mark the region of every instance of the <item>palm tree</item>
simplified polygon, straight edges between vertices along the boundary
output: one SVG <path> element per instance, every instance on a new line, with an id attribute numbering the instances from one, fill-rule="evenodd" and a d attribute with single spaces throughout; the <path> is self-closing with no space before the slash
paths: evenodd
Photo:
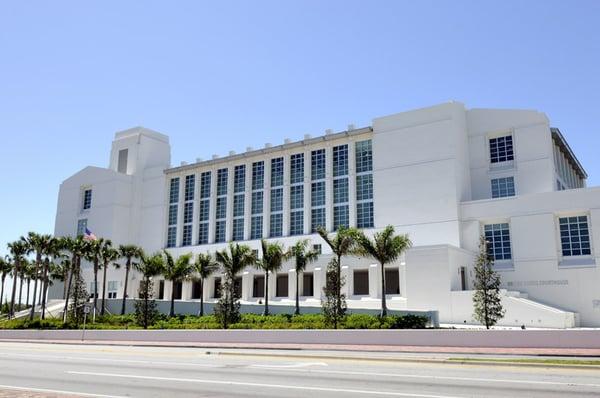
<path id="1" fill-rule="evenodd" d="M 394 235 L 395 231 L 393 226 L 388 225 L 385 229 L 374 234 L 373 239 L 366 236 L 362 231 L 357 233 L 355 238 L 357 242 L 355 253 L 362 256 L 372 258 L 379 262 L 381 275 L 381 316 L 387 316 L 386 294 L 385 265 L 395 262 L 404 252 L 412 246 L 411 242 L 408 235 Z"/>
<path id="2" fill-rule="evenodd" d="M 101 246 L 101 250 L 100 254 L 103 272 L 102 289 L 102 304 L 100 312 L 101 316 L 105 314 L 106 293 L 107 281 L 107 270 L 111 262 L 112 262 L 117 269 L 121 266 L 117 263 L 113 263 L 119 258 L 119 251 L 112 247 L 112 242 L 109 240 L 105 240 L 103 245 Z"/>
<path id="3" fill-rule="evenodd" d="M 1 284 L 2 284 L 0 292 L 0 313 L 2 310 L 2 306 L 4 302 L 4 295 L 5 281 L 6 277 L 10 272 L 12 268 L 12 266 L 7 256 L 3 257 L 5 258 L 0 257 L 0 264 Z"/>
<path id="4" fill-rule="evenodd" d="M 216 260 L 221 264 L 225 279 L 222 285 L 222 293 L 220 301 L 216 308 L 223 328 L 227 328 L 230 323 L 236 321 L 239 317 L 239 309 L 237 306 L 239 298 L 236 296 L 235 281 L 235 277 L 247 267 L 252 265 L 257 261 L 250 246 L 230 243 L 227 249 L 216 252 Z"/>
<path id="5" fill-rule="evenodd" d="M 165 279 L 171 281 L 172 285 L 171 292 L 171 299 L 169 317 L 173 317 L 175 314 L 174 308 L 175 292 L 175 284 L 178 282 L 182 282 L 187 279 L 188 279 L 192 272 L 192 266 L 190 262 L 192 258 L 192 253 L 185 254 L 180 256 L 175 259 L 173 257 L 169 252 L 165 250 L 166 261 L 163 275 Z"/>
<path id="6" fill-rule="evenodd" d="M 41 272 L 42 264 L 42 257 L 47 253 L 52 241 L 52 235 L 41 235 L 34 232 L 29 232 L 27 236 L 21 238 L 26 244 L 28 249 L 28 253 L 35 252 L 35 261 L 34 265 L 35 269 L 33 274 L 36 276 L 34 284 L 32 305 L 29 317 L 32 321 L 34 316 L 35 311 L 38 283 L 38 277 Z"/>
<path id="7" fill-rule="evenodd" d="M 341 284 L 342 286 L 341 269 L 341 258 L 352 253 L 353 248 L 355 244 L 355 236 L 357 231 L 355 229 L 342 227 L 337 230 L 335 236 L 330 237 L 325 229 L 320 227 L 316 230 L 321 237 L 331 249 L 335 257 L 335 282 L 333 288 L 335 292 L 335 315 L 333 318 L 333 328 L 337 328 L 338 320 L 343 314 L 342 303 Z"/>
<path id="8" fill-rule="evenodd" d="M 93 299 L 94 317 L 97 311 L 98 291 L 98 274 L 101 264 L 102 251 L 106 241 L 102 238 L 98 238 L 100 239 L 91 240 L 89 245 L 89 249 L 86 254 L 86 260 L 90 261 L 93 265 L 94 283 Z"/>
<path id="9" fill-rule="evenodd" d="M 218 268 L 218 264 L 210 253 L 203 254 L 204 253 L 199 253 L 193 265 L 194 271 L 199 275 L 200 291 L 200 307 L 199 316 L 204 316 L 204 298 L 203 300 L 204 292 L 204 283 L 205 279 L 215 272 Z"/>
<path id="10" fill-rule="evenodd" d="M 296 315 L 300 314 L 299 297 L 299 282 L 300 274 L 304 272 L 308 264 L 313 262 L 317 260 L 319 253 L 315 250 L 307 250 L 309 242 L 309 240 L 305 239 L 303 240 L 299 240 L 295 245 L 291 247 L 290 252 L 295 261 L 296 292 L 295 303 L 295 313 Z"/>
<path id="11" fill-rule="evenodd" d="M 47 291 L 50 283 L 50 279 L 48 275 L 50 271 L 51 263 L 50 257 L 55 258 L 60 257 L 62 248 L 60 240 L 54 237 L 50 237 L 48 244 L 45 250 L 45 258 L 43 264 L 42 279 L 42 283 L 40 291 L 41 295 L 41 318 L 45 319 L 46 304 L 47 296 Z"/>
<path id="12" fill-rule="evenodd" d="M 268 279 L 270 273 L 274 274 L 281 268 L 283 263 L 289 256 L 285 251 L 282 245 L 278 242 L 269 243 L 265 239 L 261 239 L 262 258 L 255 262 L 256 267 L 264 272 L 264 310 L 263 315 L 269 315 L 268 296 L 269 298 L 268 287 L 269 286 Z"/>
<path id="13" fill-rule="evenodd" d="M 63 316 L 63 320 L 66 322 L 68 311 L 69 300 L 74 276 L 76 276 L 78 281 L 81 263 L 81 258 L 84 257 L 88 249 L 89 243 L 88 241 L 84 240 L 82 236 L 78 236 L 77 238 L 65 237 L 60 239 L 60 247 L 64 250 L 70 251 L 71 257 L 70 263 L 71 263 L 67 286 Z"/>
<path id="14" fill-rule="evenodd" d="M 134 258 L 141 258 L 143 255 L 143 251 L 140 247 L 133 245 L 119 245 L 119 253 L 121 257 L 126 258 L 125 271 L 125 277 L 123 295 L 122 302 L 121 315 L 125 315 L 127 292 L 129 274 Z"/>
<path id="15" fill-rule="evenodd" d="M 17 278 L 21 272 L 20 268 L 25 256 L 27 252 L 27 248 L 25 244 L 21 241 L 16 241 L 8 244 L 9 251 L 11 252 L 13 265 L 12 276 L 13 274 L 13 285 L 11 297 L 11 301 L 9 313 L 9 318 L 13 317 L 15 312 L 14 311 L 16 295 L 17 285 Z"/>
<path id="16" fill-rule="evenodd" d="M 153 277 L 161 274 L 164 272 L 165 262 L 163 257 L 159 252 L 150 256 L 142 255 L 140 263 L 135 265 L 135 269 L 143 275 L 143 284 L 142 288 L 144 289 L 142 297 L 144 301 L 143 322 L 144 330 L 148 327 L 150 322 L 148 318 L 150 306 L 150 296 L 151 282 Z"/>

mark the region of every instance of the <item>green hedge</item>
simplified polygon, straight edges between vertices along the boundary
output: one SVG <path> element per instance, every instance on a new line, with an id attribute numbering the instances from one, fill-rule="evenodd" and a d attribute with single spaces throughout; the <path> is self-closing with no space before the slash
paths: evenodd
<path id="1" fill-rule="evenodd" d="M 285 314 L 264 316 L 253 314 L 243 314 L 240 322 L 231 325 L 230 329 L 329 329 L 322 314 L 289 315 Z M 343 329 L 418 329 L 427 328 L 428 318 L 424 316 L 410 315 L 381 317 L 367 314 L 352 314 L 347 316 L 339 327 Z M 219 324 L 213 314 L 201 317 L 189 315 L 179 315 L 172 317 L 163 316 L 149 329 L 220 329 Z M 0 329 L 76 329 L 77 325 L 70 323 L 64 324 L 58 319 L 34 320 L 20 319 L 0 322 Z M 109 315 L 96 318 L 95 324 L 89 318 L 85 328 L 94 329 L 142 329 L 135 323 L 135 315 Z M 79 328 L 83 328 L 80 323 Z"/>

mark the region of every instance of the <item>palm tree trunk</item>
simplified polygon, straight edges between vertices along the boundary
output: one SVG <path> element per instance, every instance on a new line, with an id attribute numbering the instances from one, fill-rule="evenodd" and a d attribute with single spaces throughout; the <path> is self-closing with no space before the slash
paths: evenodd
<path id="1" fill-rule="evenodd" d="M 45 315 L 47 295 L 48 283 L 49 285 L 48 277 L 49 259 L 48 261 L 48 257 L 45 262 L 44 261 L 41 289 L 42 296 L 41 299 L 41 319 L 45 319 Z"/>
<path id="2" fill-rule="evenodd" d="M 23 279 L 21 276 L 20 280 L 19 289 L 19 302 L 18 300 L 19 308 L 22 304 L 22 297 L 23 283 Z"/>
<path id="3" fill-rule="evenodd" d="M 267 316 L 268 315 L 269 315 L 268 296 L 268 271 L 266 271 L 265 274 L 265 283 L 264 287 L 265 299 L 265 306 L 263 315 Z"/>
<path id="4" fill-rule="evenodd" d="M 381 317 L 383 317 L 387 316 L 386 291 L 386 287 L 385 274 L 384 264 L 382 263 L 381 263 Z"/>
<path id="5" fill-rule="evenodd" d="M 4 301 L 4 294 L 5 280 L 6 274 L 3 274 L 1 278 L 1 285 L 2 283 L 0 290 L 0 313 L 1 313 Z"/>
<path id="6" fill-rule="evenodd" d="M 13 277 L 13 285 L 11 297 L 11 302 L 10 307 L 9 318 L 12 318 L 14 315 L 14 310 L 17 286 L 17 276 L 19 272 L 19 264 L 16 260 L 15 265 Z"/>
<path id="7" fill-rule="evenodd" d="M 334 329 L 337 329 L 338 323 L 338 318 L 341 314 L 341 256 L 339 255 L 337 256 L 336 283 L 336 307 L 335 312 L 336 316 L 334 318 Z"/>
<path id="8" fill-rule="evenodd" d="M 204 308 L 203 291 L 203 282 L 204 282 L 203 278 L 200 278 L 200 309 L 199 316 L 204 316 Z"/>
<path id="9" fill-rule="evenodd" d="M 35 279 L 33 293 L 32 306 L 30 314 L 30 320 L 33 320 L 34 316 L 36 303 L 37 289 L 37 285 L 39 273 L 39 269 L 41 262 L 41 252 L 37 252 L 36 255 L 35 277 Z"/>
<path id="10" fill-rule="evenodd" d="M 31 279 L 28 278 L 26 282 L 26 307 L 30 306 L 29 305 L 30 287 Z M 33 306 L 32 309 L 34 308 Z"/>
<path id="11" fill-rule="evenodd" d="M 106 284 L 106 277 L 108 264 L 106 263 L 104 264 L 103 273 L 103 278 L 102 297 L 102 305 L 101 309 L 100 314 L 102 317 L 105 313 L 105 304 Z"/>
<path id="12" fill-rule="evenodd" d="M 77 260 L 75 256 L 73 256 L 71 264 L 71 268 L 70 272 L 66 271 L 69 273 L 66 293 L 65 300 L 65 304 L 63 314 L 63 322 L 66 322 L 68 313 L 69 298 L 71 289 L 73 276 L 76 270 L 75 269 L 77 262 Z"/>
<path id="13" fill-rule="evenodd" d="M 150 279 L 148 276 L 145 280 L 144 293 L 144 329 L 148 329 L 148 319 L 149 301 L 149 297 L 148 299 L 149 293 L 149 285 Z"/>
<path id="14" fill-rule="evenodd" d="M 299 274 L 300 273 L 296 272 L 296 289 L 295 308 L 295 315 L 299 315 L 300 314 L 299 301 L 299 290 L 298 292 L 299 286 Z"/>
<path id="15" fill-rule="evenodd" d="M 172 280 L 171 297 L 170 309 L 169 313 L 169 317 L 173 317 L 174 315 L 174 306 L 175 288 L 175 280 Z"/>
<path id="16" fill-rule="evenodd" d="M 125 278 L 123 295 L 122 302 L 121 315 L 125 314 L 126 305 L 127 291 L 128 283 L 128 279 L 130 264 L 130 260 L 128 260 L 126 264 L 126 273 Z"/>
<path id="17" fill-rule="evenodd" d="M 98 263 L 97 259 L 94 263 L 94 298 L 93 302 L 94 318 L 97 311 L 98 291 L 97 285 L 98 279 Z"/>

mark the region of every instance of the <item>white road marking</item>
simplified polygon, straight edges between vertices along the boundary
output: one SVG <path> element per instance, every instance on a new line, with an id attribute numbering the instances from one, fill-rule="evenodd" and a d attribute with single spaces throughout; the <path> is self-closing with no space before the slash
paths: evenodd
<path id="1" fill-rule="evenodd" d="M 369 395 L 393 396 L 402 397 L 425 398 L 461 398 L 456 396 L 422 394 L 408 393 L 350 389 L 307 386 L 273 384 L 229 381 L 201 379 L 179 378 L 123 374 L 71 371 L 67 371 L 68 374 L 106 377 L 115 378 L 123 378 L 180 382 L 226 385 L 256 387 L 280 389 L 301 390 L 328 392 L 336 392 Z"/>
<path id="2" fill-rule="evenodd" d="M 139 364 L 146 365 L 150 364 L 155 365 L 164 365 L 187 366 L 207 367 L 214 368 L 222 367 L 222 365 L 197 363 L 191 362 L 171 362 L 167 361 L 139 360 L 130 360 L 106 358 L 83 357 L 65 356 L 52 357 L 40 355 L 24 354 L 0 353 L 0 358 L 5 357 L 17 357 L 41 359 L 45 359 L 55 361 L 58 359 L 62 359 L 79 361 L 94 361 L 105 362 L 124 363 Z"/>
<path id="3" fill-rule="evenodd" d="M 552 385 L 563 386 L 574 386 L 585 387 L 600 388 L 600 384 L 566 382 L 539 381 L 537 380 L 524 380 L 506 379 L 484 378 L 461 377 L 451 376 L 421 375 L 389 373 L 364 372 L 348 371 L 322 370 L 313 370 L 299 369 L 294 372 L 317 373 L 328 374 L 351 375 L 376 376 L 387 377 L 413 378 L 422 379 L 431 379 L 463 381 L 507 383 L 524 384 Z"/>
<path id="4" fill-rule="evenodd" d="M 48 393 L 59 394 L 63 394 L 70 395 L 87 397 L 108 398 L 128 398 L 124 396 L 109 395 L 89 393 L 71 391 L 59 390 L 40 388 L 26 387 L 18 386 L 0 385 L 0 388 L 22 391 L 28 391 Z"/>
<path id="5" fill-rule="evenodd" d="M 281 368 L 283 369 L 294 368 L 299 368 L 315 366 L 327 366 L 329 365 L 323 362 L 310 362 L 308 363 L 299 363 L 283 365 L 258 364 L 249 365 L 248 367 L 251 368 L 267 368 L 271 369 L 272 368 L 277 369 Z"/>

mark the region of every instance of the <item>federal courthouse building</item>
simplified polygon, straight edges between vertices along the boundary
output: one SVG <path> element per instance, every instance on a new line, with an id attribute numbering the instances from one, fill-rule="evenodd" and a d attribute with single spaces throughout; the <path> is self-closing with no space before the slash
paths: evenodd
<path id="1" fill-rule="evenodd" d="M 60 184 L 55 232 L 56 236 L 74 236 L 88 228 L 96 235 L 112 239 L 115 244 L 132 243 L 149 252 L 167 249 L 175 255 L 219 251 L 232 241 L 244 243 L 259 251 L 261 238 L 278 241 L 287 247 L 302 239 L 309 239 L 322 256 L 300 276 L 300 305 L 319 307 L 331 252 L 314 230 L 320 225 L 332 232 L 342 226 L 357 227 L 371 234 L 389 225 L 410 236 L 414 246 L 396 263 L 386 267 L 387 292 L 381 292 L 378 268 L 372 259 L 348 257 L 342 263 L 349 308 L 379 308 L 381 295 L 386 293 L 390 310 L 436 310 L 442 323 L 472 324 L 473 267 L 480 235 L 485 235 L 502 281 L 502 299 L 507 312 L 501 324 L 534 327 L 600 326 L 600 188 L 586 188 L 586 173 L 559 129 L 552 126 L 546 114 L 530 110 L 468 109 L 457 101 L 375 118 L 369 127 L 349 127 L 344 131 L 326 131 L 323 135 L 275 144 L 247 147 L 247 151 L 171 166 L 169 137 L 141 126 L 116 133 L 107 168 L 88 166 Z M 291 260 L 268 281 L 271 304 L 293 306 L 296 291 L 293 265 Z M 258 303 L 264 293 L 264 276 L 257 269 L 247 268 L 237 282 L 243 304 Z M 169 299 L 174 288 L 177 300 L 200 300 L 197 280 L 173 285 L 168 280 L 156 283 L 155 297 Z M 124 271 L 108 270 L 108 297 L 122 298 Z M 207 280 L 204 300 L 217 301 L 222 276 L 216 273 Z M 131 275 L 129 297 L 137 297 L 140 275 Z M 50 295 L 62 299 L 62 289 L 57 283 Z M 92 282 L 92 269 L 88 265 L 83 271 L 88 283 Z"/>

